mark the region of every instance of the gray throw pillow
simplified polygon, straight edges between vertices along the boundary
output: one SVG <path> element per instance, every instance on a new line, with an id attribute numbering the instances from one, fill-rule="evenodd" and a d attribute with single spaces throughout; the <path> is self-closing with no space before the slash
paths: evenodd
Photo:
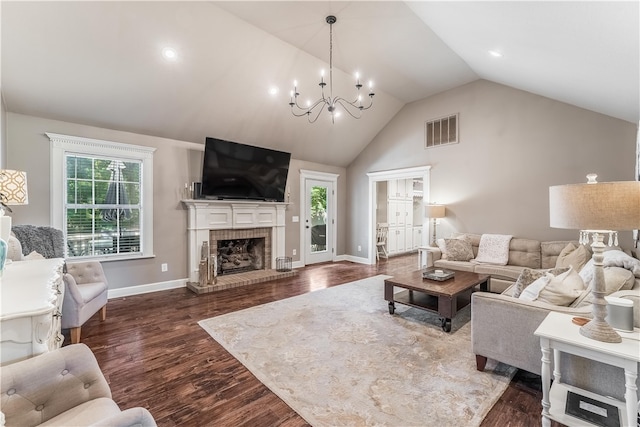
<path id="1" fill-rule="evenodd" d="M 521 273 L 515 283 L 513 292 L 512 297 L 519 298 L 522 293 L 524 289 L 536 280 L 545 275 L 546 272 L 549 272 L 555 276 L 563 273 L 569 270 L 569 267 L 565 268 L 543 269 L 533 269 L 525 268 Z"/>
<path id="2" fill-rule="evenodd" d="M 468 261 L 474 258 L 473 248 L 470 242 L 465 239 L 445 239 L 445 243 L 447 256 L 447 259 L 453 261 Z"/>

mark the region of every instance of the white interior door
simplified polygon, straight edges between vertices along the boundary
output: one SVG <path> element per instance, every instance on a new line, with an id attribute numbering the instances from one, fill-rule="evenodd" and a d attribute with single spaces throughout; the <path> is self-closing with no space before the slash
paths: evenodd
<path id="1" fill-rule="evenodd" d="M 305 264 L 310 264 L 330 261 L 333 259 L 334 249 L 333 229 L 335 222 L 333 217 L 335 209 L 334 205 L 334 182 L 314 179 L 305 179 L 305 207 L 304 230 Z"/>

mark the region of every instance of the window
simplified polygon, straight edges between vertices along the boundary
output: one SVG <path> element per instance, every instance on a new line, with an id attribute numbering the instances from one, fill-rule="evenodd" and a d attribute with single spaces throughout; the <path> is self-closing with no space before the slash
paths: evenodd
<path id="1" fill-rule="evenodd" d="M 99 258 L 103 260 L 153 256 L 152 238 L 153 230 L 152 218 L 153 194 L 153 148 L 47 133 L 52 145 L 51 167 L 52 175 L 52 224 L 64 231 L 67 257 Z"/>
<path id="2" fill-rule="evenodd" d="M 454 114 L 446 117 L 433 120 L 426 122 L 426 139 L 425 148 L 430 148 L 442 145 L 450 144 L 458 142 L 458 114 Z"/>

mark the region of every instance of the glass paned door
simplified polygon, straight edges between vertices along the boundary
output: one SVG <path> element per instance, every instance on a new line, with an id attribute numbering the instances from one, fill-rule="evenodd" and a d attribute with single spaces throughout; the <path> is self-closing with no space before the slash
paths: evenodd
<path id="1" fill-rule="evenodd" d="M 309 264 L 328 261 L 332 260 L 332 246 L 330 237 L 333 223 L 333 219 L 331 216 L 331 197 L 333 189 L 333 183 L 328 181 L 321 181 L 308 179 L 306 182 L 306 210 L 307 214 L 305 220 L 306 263 Z"/>

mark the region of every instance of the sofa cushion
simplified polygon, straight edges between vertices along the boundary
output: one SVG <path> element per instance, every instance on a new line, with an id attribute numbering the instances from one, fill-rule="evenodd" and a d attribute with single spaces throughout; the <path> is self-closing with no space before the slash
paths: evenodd
<path id="1" fill-rule="evenodd" d="M 442 259 L 434 262 L 434 266 L 440 268 L 450 269 L 469 272 L 474 272 L 475 265 L 467 261 L 460 261 L 442 260 Z"/>
<path id="2" fill-rule="evenodd" d="M 508 265 L 518 266 L 536 269 L 541 268 L 540 245 L 540 241 L 536 240 L 519 238 L 512 238 L 510 242 L 509 256 Z"/>
<path id="3" fill-rule="evenodd" d="M 445 242 L 447 257 L 448 260 L 457 261 L 467 261 L 471 260 L 474 256 L 472 248 L 470 242 L 465 239 L 457 239 L 445 239 Z"/>
<path id="4" fill-rule="evenodd" d="M 514 281 L 517 280 L 520 275 L 525 268 L 526 267 L 508 265 L 502 266 L 482 264 L 478 264 L 473 271 L 479 274 L 485 274 L 489 275 L 493 278 L 497 278 L 510 280 Z"/>
<path id="5" fill-rule="evenodd" d="M 519 298 L 524 289 L 533 283 L 533 282 L 542 277 L 548 272 L 555 276 L 568 271 L 568 268 L 560 269 L 541 270 L 537 269 L 533 269 L 525 268 L 521 273 L 517 279 L 514 288 L 513 295 L 515 298 Z"/>
<path id="6" fill-rule="evenodd" d="M 506 265 L 509 259 L 509 245 L 513 235 L 486 234 L 482 234 L 477 255 L 471 262 L 478 263 L 500 265 Z"/>
<path id="7" fill-rule="evenodd" d="M 541 277 L 534 281 L 531 285 L 524 289 L 519 298 L 529 301 L 536 301 L 545 303 L 556 306 L 568 306 L 580 296 L 585 287 L 585 285 L 578 273 L 571 266 L 568 270 L 557 275 L 547 272 Z"/>
<path id="8" fill-rule="evenodd" d="M 560 268 L 573 266 L 574 269 L 579 272 L 589 260 L 591 258 L 591 254 L 587 250 L 584 245 L 579 245 L 576 247 L 573 243 L 569 242 L 557 257 L 555 267 Z"/>

